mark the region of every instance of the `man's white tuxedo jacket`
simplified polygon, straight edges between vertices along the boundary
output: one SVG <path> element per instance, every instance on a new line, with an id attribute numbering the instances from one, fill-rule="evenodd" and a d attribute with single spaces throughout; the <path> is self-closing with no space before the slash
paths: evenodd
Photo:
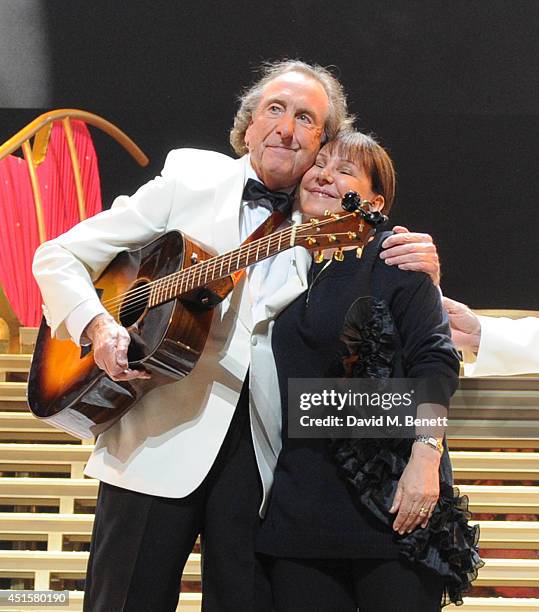
<path id="1" fill-rule="evenodd" d="M 472 363 L 464 363 L 466 376 L 510 375 L 528 373 L 539 373 L 539 319 L 534 317 L 527 317 L 515 320 L 504 317 L 496 317 L 480 316 L 481 330 L 481 339 L 477 359 Z"/>
<path id="2" fill-rule="evenodd" d="M 155 389 L 143 398 L 108 431 L 100 435 L 86 469 L 86 474 L 117 486 L 160 496 L 185 497 L 201 483 L 213 463 L 227 430 L 249 365 L 251 378 L 250 390 L 251 424 L 257 461 L 264 487 L 264 508 L 281 444 L 281 416 L 279 390 L 271 346 L 271 334 L 274 317 L 306 288 L 306 278 L 310 257 L 304 249 L 297 248 L 278 255 L 270 268 L 275 288 L 266 304 L 264 318 L 253 322 L 244 279 L 215 311 L 213 323 L 203 356 L 190 374 L 178 382 Z M 143 186 L 131 197 L 119 196 L 110 209 L 83 222 L 61 236 L 41 246 L 34 257 L 34 272 L 45 302 L 44 313 L 56 338 L 69 338 L 64 319 L 77 306 L 95 295 L 92 283 L 120 251 L 145 245 L 166 231 L 180 229 L 192 238 L 220 254 L 240 245 L 239 216 L 247 162 L 247 157 L 236 160 L 217 153 L 190 149 L 182 149 L 170 152 L 161 175 Z"/>

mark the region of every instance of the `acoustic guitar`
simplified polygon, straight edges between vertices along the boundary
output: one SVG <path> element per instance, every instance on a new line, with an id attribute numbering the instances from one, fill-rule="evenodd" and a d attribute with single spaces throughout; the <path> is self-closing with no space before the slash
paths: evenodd
<path id="1" fill-rule="evenodd" d="M 358 194 L 351 192 L 342 199 L 345 212 L 311 219 L 306 223 L 292 226 L 241 246 L 229 252 L 214 256 L 179 231 L 170 231 L 142 248 L 123 252 L 116 256 L 93 285 L 105 309 L 130 332 L 131 339 L 128 355 L 129 367 L 143 369 L 151 373 L 151 378 L 117 382 L 96 366 L 91 347 L 80 347 L 71 341 L 52 338 L 47 323 L 42 319 L 29 375 L 28 390 L 28 404 L 34 415 L 75 436 L 84 439 L 96 436 L 110 427 L 144 395 L 157 386 L 177 381 L 188 374 L 194 367 L 202 353 L 211 324 L 214 307 L 233 290 L 239 271 L 297 245 L 312 250 L 364 245 L 378 224 L 387 220 L 381 213 L 367 211 Z"/>

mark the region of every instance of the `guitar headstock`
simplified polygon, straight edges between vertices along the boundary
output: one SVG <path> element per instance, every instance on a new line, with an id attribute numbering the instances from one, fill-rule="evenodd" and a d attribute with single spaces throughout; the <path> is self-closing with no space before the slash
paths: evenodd
<path id="1" fill-rule="evenodd" d="M 341 249 L 354 246 L 363 247 L 374 232 L 375 227 L 387 221 L 387 217 L 378 211 L 372 212 L 368 209 L 370 202 L 362 199 L 356 192 L 350 191 L 342 199 L 343 212 L 333 213 L 327 210 L 323 216 L 316 216 L 310 217 L 308 222 L 296 226 L 295 237 L 295 245 L 304 247 L 309 250 L 321 251 L 327 249 Z M 335 255 L 337 260 L 341 256 Z"/>

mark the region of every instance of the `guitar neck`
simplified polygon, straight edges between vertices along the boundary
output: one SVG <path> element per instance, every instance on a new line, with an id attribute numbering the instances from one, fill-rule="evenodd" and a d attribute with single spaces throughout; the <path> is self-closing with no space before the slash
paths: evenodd
<path id="1" fill-rule="evenodd" d="M 187 268 L 152 282 L 148 307 L 154 307 L 197 289 L 217 280 L 227 277 L 256 263 L 296 246 L 296 237 L 297 225 L 285 229 L 253 241 L 229 252 L 195 264 Z"/>
<path id="2" fill-rule="evenodd" d="M 374 227 L 388 219 L 379 212 L 370 212 L 359 208 L 351 212 L 339 213 L 328 213 L 323 218 L 317 217 L 310 219 L 309 223 L 298 224 L 268 235 L 243 245 L 227 253 L 197 263 L 149 284 L 149 297 L 148 306 L 153 307 L 205 286 L 212 282 L 232 275 L 258 262 L 296 246 L 301 246 L 309 250 L 341 249 L 347 246 L 364 246 L 373 232 Z"/>

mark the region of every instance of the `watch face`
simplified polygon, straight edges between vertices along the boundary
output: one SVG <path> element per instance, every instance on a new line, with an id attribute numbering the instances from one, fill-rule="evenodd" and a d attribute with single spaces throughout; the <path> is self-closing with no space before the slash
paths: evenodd
<path id="1" fill-rule="evenodd" d="M 429 445 L 437 450 L 442 454 L 444 450 L 443 443 L 443 439 L 441 438 L 439 439 L 434 437 L 423 435 L 416 436 L 416 440 Z"/>

